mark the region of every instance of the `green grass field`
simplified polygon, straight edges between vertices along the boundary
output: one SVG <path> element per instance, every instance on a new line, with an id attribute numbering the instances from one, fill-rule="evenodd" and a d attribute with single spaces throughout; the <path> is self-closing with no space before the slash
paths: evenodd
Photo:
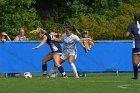
<path id="1" fill-rule="evenodd" d="M 32 79 L 18 78 L 0 78 L 0 93 L 135 93 L 133 92 L 138 93 L 140 90 L 140 80 L 132 80 L 130 79 L 132 75 L 133 74 L 128 74 L 130 75 L 118 76 L 112 76 L 106 75 L 108 76 L 98 76 L 100 75 L 95 76 L 85 77 L 80 77 L 79 79 L 73 78 L 75 77 L 70 77 L 66 79 L 60 78 L 62 77 L 57 78 L 41 79 L 38 77 L 33 77 Z"/>

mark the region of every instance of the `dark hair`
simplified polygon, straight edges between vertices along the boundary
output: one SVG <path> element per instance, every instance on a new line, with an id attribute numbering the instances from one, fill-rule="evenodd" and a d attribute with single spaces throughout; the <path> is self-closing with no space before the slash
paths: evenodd
<path id="1" fill-rule="evenodd" d="M 83 34 L 88 34 L 88 31 L 87 30 L 83 30 L 82 33 Z"/>
<path id="2" fill-rule="evenodd" d="M 73 26 L 67 26 L 63 28 L 67 29 L 69 29 L 67 30 L 74 32 L 72 33 L 76 33 L 76 28 Z"/>
<path id="3" fill-rule="evenodd" d="M 140 14 L 136 14 L 135 13 L 134 18 L 135 24 L 137 21 L 140 22 Z"/>

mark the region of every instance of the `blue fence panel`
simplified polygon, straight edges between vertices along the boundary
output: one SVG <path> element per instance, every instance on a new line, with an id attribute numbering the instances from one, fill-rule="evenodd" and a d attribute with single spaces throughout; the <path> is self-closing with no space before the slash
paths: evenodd
<path id="1" fill-rule="evenodd" d="M 96 41 L 95 44 L 89 52 L 87 54 L 84 50 L 79 44 L 77 44 L 78 54 L 75 63 L 79 72 L 93 72 L 112 71 L 132 71 L 132 61 L 131 57 L 132 55 L 131 42 L 125 41 Z M 0 42 L 0 72 L 7 73 L 11 73 L 9 72 L 15 73 L 19 73 L 28 71 L 31 72 L 41 72 L 41 61 L 44 56 L 48 53 L 50 52 L 50 48 L 46 44 L 37 50 L 33 50 L 31 49 L 40 43 L 38 42 L 3 42 L 5 43 Z M 71 71 L 71 69 L 68 63 L 69 62 L 66 62 L 62 64 L 64 67 L 65 71 Z M 53 68 L 53 62 L 51 61 L 49 62 L 48 63 L 48 69 L 49 71 L 52 66 Z"/>
<path id="2" fill-rule="evenodd" d="M 99 71 L 132 71 L 132 64 L 131 57 L 132 53 L 131 44 L 130 42 L 120 42 L 116 41 L 112 42 L 106 42 L 102 41 L 104 42 L 96 42 L 94 47 L 93 47 L 89 53 L 85 53 L 84 51 L 80 51 L 83 49 L 79 49 L 78 58 L 76 61 L 77 67 L 81 70 L 88 72 Z M 82 65 L 77 65 L 80 64 Z"/>

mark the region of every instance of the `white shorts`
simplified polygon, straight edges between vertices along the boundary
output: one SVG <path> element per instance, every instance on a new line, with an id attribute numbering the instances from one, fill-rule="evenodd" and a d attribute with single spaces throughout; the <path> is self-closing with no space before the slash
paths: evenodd
<path id="1" fill-rule="evenodd" d="M 61 56 L 62 61 L 63 60 L 67 60 L 69 57 L 69 56 L 73 55 L 71 56 L 75 56 L 75 60 L 77 57 L 77 50 L 75 49 L 65 49 Z"/>

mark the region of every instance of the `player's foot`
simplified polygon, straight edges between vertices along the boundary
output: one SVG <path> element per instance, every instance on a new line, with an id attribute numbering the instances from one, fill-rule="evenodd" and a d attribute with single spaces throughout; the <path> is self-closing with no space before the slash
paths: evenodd
<path id="1" fill-rule="evenodd" d="M 53 78 L 57 78 L 57 73 L 53 73 L 55 74 L 51 74 L 50 77 Z"/>
<path id="2" fill-rule="evenodd" d="M 79 76 L 74 77 L 77 78 L 79 78 Z"/>
<path id="3" fill-rule="evenodd" d="M 46 74 L 44 74 L 40 77 L 43 78 L 51 78 Z"/>
<path id="4" fill-rule="evenodd" d="M 138 63 L 137 67 L 140 69 L 140 63 Z"/>
<path id="5" fill-rule="evenodd" d="M 139 78 L 136 77 L 132 77 L 134 78 L 130 78 L 134 80 Z"/>
<path id="6" fill-rule="evenodd" d="M 69 78 L 68 77 L 67 75 L 65 75 L 61 77 L 65 78 Z"/>
<path id="7" fill-rule="evenodd" d="M 82 77 L 86 77 L 86 73 L 84 71 L 82 75 L 81 74 Z"/>

